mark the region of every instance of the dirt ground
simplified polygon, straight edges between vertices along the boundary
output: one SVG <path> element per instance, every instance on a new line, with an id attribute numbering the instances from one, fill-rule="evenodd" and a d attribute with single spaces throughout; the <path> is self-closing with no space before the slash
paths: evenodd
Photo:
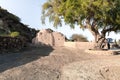
<path id="1" fill-rule="evenodd" d="M 22 52 L 10 54 L 0 54 L 0 80 L 117 80 L 117 79 L 119 76 L 115 79 L 113 79 L 113 77 L 109 79 L 107 78 L 105 78 L 104 73 L 100 74 L 103 78 L 95 78 L 97 79 L 90 78 L 93 77 L 94 77 L 90 71 L 94 69 L 94 66 L 100 66 L 108 65 L 108 66 L 113 64 L 118 66 L 120 66 L 116 64 L 120 64 L 120 55 L 113 55 L 109 56 L 101 55 L 95 55 L 89 54 L 84 52 L 84 50 L 70 48 L 64 47 L 53 47 L 55 48 L 49 47 L 40 47 L 36 48 L 30 48 Z M 76 76 L 79 77 L 75 79 L 76 75 L 78 74 L 80 73 L 80 75 L 79 76 L 83 75 L 81 79 L 81 77 Z M 80 72 L 75 72 L 81 70 L 85 73 L 84 75 Z M 85 76 L 89 74 L 91 74 L 89 78 Z M 120 69 L 118 67 L 117 70 L 118 73 Z M 86 74 L 85 70 L 88 69 Z M 87 66 L 87 68 L 84 68 L 84 66 Z M 102 72 L 104 72 L 103 69 Z M 106 72 L 105 75 L 107 75 Z M 94 63 L 94 65 L 93 64 L 91 63 Z M 82 68 L 81 66 L 82 64 Z M 92 64 L 92 67 L 91 65 Z M 85 77 L 87 78 L 84 78 Z"/>

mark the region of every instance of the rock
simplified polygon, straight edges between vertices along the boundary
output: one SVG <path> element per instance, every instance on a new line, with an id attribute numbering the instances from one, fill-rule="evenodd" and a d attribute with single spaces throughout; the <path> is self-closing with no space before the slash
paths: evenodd
<path id="1" fill-rule="evenodd" d="M 43 46 L 43 45 L 52 46 L 63 46 L 65 41 L 65 37 L 62 33 L 51 31 L 53 30 L 48 29 L 45 29 L 41 30 L 38 32 L 36 37 L 34 38 L 33 38 L 32 42 L 33 44 Z"/>

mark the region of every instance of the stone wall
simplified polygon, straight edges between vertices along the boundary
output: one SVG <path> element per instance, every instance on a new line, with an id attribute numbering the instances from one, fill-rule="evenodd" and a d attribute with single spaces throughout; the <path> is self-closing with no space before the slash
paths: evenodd
<path id="1" fill-rule="evenodd" d="M 65 42 L 65 36 L 59 32 L 55 32 L 49 29 L 42 29 L 44 30 L 40 30 L 37 34 L 35 38 L 33 38 L 32 43 L 36 45 L 37 46 L 45 46 L 43 45 L 47 46 L 45 45 L 52 46 L 62 46 L 74 48 L 83 49 L 93 49 L 95 44 L 94 42 Z"/>
<path id="2" fill-rule="evenodd" d="M 16 38 L 12 37 L 4 37 L 0 36 L 0 53 L 5 52 L 11 50 L 11 51 L 15 50 L 19 50 L 25 46 L 26 42 L 24 38 L 20 37 L 14 37 Z"/>
<path id="3" fill-rule="evenodd" d="M 33 44 L 40 46 L 46 45 L 51 46 L 64 46 L 65 39 L 64 35 L 58 32 L 55 32 L 49 29 L 42 29 L 44 30 L 39 30 L 41 31 L 37 33 L 37 35 L 32 41 Z"/>
<path id="4" fill-rule="evenodd" d="M 93 49 L 95 44 L 94 42 L 64 42 L 64 46 L 73 48 L 84 49 Z"/>
<path id="5" fill-rule="evenodd" d="M 53 32 L 52 34 L 54 38 L 53 41 L 54 39 L 53 44 L 55 46 L 63 46 L 65 41 L 65 39 L 64 35 L 58 32 Z"/>

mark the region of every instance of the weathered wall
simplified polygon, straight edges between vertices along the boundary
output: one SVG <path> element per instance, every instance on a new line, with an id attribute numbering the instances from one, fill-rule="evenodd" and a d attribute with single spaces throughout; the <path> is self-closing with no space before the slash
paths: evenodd
<path id="1" fill-rule="evenodd" d="M 94 42 L 64 42 L 64 46 L 69 47 L 81 49 L 93 49 L 95 44 Z"/>
<path id="2" fill-rule="evenodd" d="M 51 29 L 42 29 L 44 30 L 40 30 L 40 33 L 39 31 L 34 39 L 33 37 L 32 43 L 38 46 L 45 46 L 43 45 L 47 46 L 45 45 L 52 46 L 64 46 L 73 48 L 84 49 L 92 49 L 94 47 L 95 43 L 93 42 L 65 42 L 65 36 L 59 32 L 55 32 L 50 30 Z"/>
<path id="3" fill-rule="evenodd" d="M 54 32 L 48 29 L 42 29 L 44 30 L 40 30 L 40 32 L 38 32 L 36 37 L 34 39 L 33 37 L 32 43 L 38 46 L 42 46 L 46 45 L 51 46 L 64 46 L 65 39 L 64 35 L 58 32 Z"/>
<path id="4" fill-rule="evenodd" d="M 20 38 L 7 37 L 4 37 L 0 36 L 0 53 L 3 52 L 11 50 L 16 50 L 14 49 L 19 50 L 24 47 L 26 42 L 25 42 L 24 38 L 20 37 L 22 38 L 18 37 Z"/>
<path id="5" fill-rule="evenodd" d="M 53 42 L 54 46 L 63 46 L 65 41 L 65 39 L 64 35 L 58 32 L 53 32 L 52 34 L 54 38 L 53 40 L 55 40 Z"/>

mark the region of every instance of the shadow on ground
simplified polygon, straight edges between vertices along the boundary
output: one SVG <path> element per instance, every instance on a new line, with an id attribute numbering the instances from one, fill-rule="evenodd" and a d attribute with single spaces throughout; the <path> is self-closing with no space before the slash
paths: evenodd
<path id="1" fill-rule="evenodd" d="M 36 60 L 44 56 L 48 56 L 53 50 L 53 48 L 49 46 L 50 47 L 36 47 L 38 48 L 34 47 L 35 48 L 31 47 L 26 50 L 22 52 L 7 54 L 0 54 L 0 73 L 11 68 L 17 67 L 28 63 Z"/>

